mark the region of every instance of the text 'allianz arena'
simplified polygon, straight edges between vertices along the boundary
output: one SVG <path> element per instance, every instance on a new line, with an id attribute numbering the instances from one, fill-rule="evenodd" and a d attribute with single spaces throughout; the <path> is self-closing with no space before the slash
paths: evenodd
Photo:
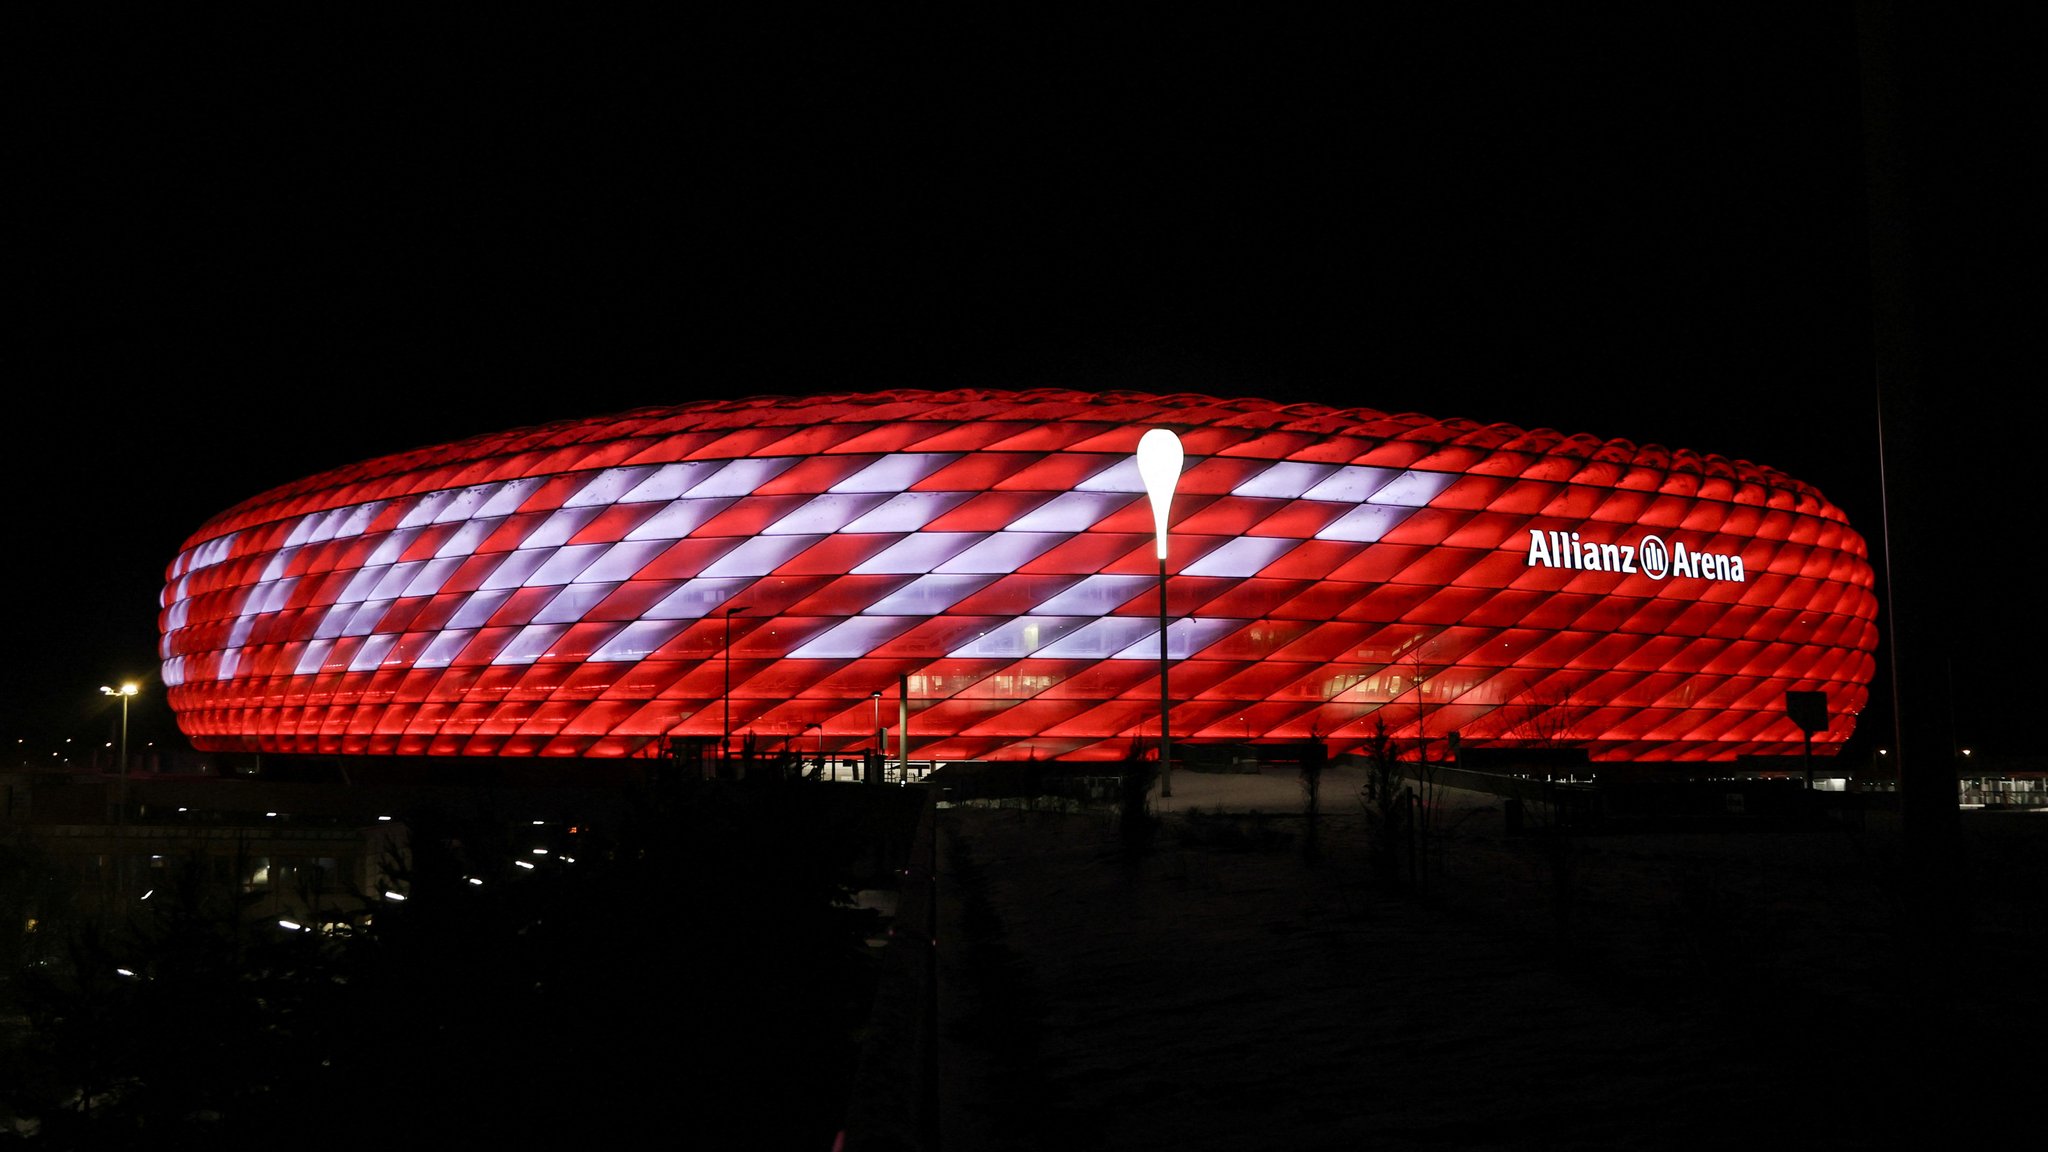
<path id="1" fill-rule="evenodd" d="M 1155 426 L 1176 432 L 1186 454 L 1168 519 L 1168 685 L 1176 743 L 1324 739 L 1333 754 L 1360 750 L 1381 724 L 1399 741 L 1458 733 L 1465 748 L 1580 747 L 1595 761 L 1702 761 L 1801 753 L 1807 737 L 1787 712 L 1787 692 L 1826 692 L 1830 727 L 1812 736 L 1816 752 L 1847 739 L 1874 672 L 1876 598 L 1864 540 L 1817 490 L 1768 468 L 1709 455 L 1476 422 L 1244 399 L 1039 390 L 773 396 L 653 408 L 472 438 L 343 467 L 264 493 L 219 514 L 190 536 L 168 570 L 161 611 L 163 676 L 181 728 L 199 750 L 414 756 L 623 757 L 650 755 L 677 737 L 839 751 L 873 747 L 878 723 L 897 750 L 902 695 L 912 758 L 1112 760 L 1158 737 L 1160 576 L 1152 512 L 1133 453 Z"/>

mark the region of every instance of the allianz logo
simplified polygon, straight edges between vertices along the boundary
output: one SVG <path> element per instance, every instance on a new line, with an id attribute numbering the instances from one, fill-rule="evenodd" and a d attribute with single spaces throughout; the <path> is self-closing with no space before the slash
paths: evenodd
<path id="1" fill-rule="evenodd" d="M 1746 581 L 1741 556 L 1688 550 L 1682 542 L 1668 545 L 1657 535 L 1643 535 L 1636 544 L 1583 542 L 1578 532 L 1531 530 L 1527 566 L 1637 574 L 1659 581 L 1668 576 L 1742 582 Z"/>

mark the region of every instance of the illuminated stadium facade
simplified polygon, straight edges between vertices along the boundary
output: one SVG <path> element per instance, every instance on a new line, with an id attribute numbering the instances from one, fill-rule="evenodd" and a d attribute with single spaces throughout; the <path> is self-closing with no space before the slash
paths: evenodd
<path id="1" fill-rule="evenodd" d="M 162 672 L 180 726 L 199 750 L 323 755 L 585 757 L 653 756 L 670 738 L 872 749 L 878 723 L 916 759 L 1117 759 L 1157 738 L 1160 711 L 1159 588 L 1153 517 L 1132 454 L 1147 429 L 1172 429 L 1186 452 L 1170 515 L 1167 596 L 1172 738 L 1185 744 L 1323 739 L 1333 754 L 1358 751 L 1381 725 L 1399 741 L 1458 733 L 1465 748 L 1582 748 L 1593 761 L 1719 761 L 1802 752 L 1807 736 L 1787 713 L 1787 692 L 1826 692 L 1830 719 L 1812 747 L 1824 753 L 1848 737 L 1874 672 L 1876 598 L 1864 540 L 1816 489 L 1768 468 L 1718 456 L 1459 420 L 1243 399 L 1038 390 L 773 396 L 663 407 L 487 435 L 343 467 L 259 495 L 219 514 L 190 536 L 168 569 L 161 610 Z"/>

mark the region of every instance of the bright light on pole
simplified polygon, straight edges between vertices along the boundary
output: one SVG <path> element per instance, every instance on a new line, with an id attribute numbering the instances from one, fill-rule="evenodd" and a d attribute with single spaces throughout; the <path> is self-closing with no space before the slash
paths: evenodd
<path id="1" fill-rule="evenodd" d="M 101 687 L 102 694 L 120 697 L 122 708 L 122 722 L 119 748 L 120 762 L 119 773 L 123 781 L 125 794 L 125 781 L 127 774 L 127 755 L 126 751 L 128 724 L 128 702 L 140 690 L 133 681 L 121 685 L 118 689 L 106 686 Z"/>
<path id="2" fill-rule="evenodd" d="M 1137 465 L 1153 511 L 1158 562 L 1160 692 L 1160 744 L 1161 798 L 1171 797 L 1171 748 L 1169 719 L 1167 585 L 1168 524 L 1171 503 L 1184 461 L 1183 448 L 1176 434 L 1169 429 L 1153 428 L 1142 436 L 1137 448 Z"/>
<path id="3" fill-rule="evenodd" d="M 119 697 L 122 708 L 121 733 L 119 747 L 119 780 L 117 806 L 117 840 L 125 840 L 125 820 L 128 803 L 128 773 L 127 752 L 128 710 L 129 700 L 139 692 L 138 686 L 132 682 L 125 682 L 117 689 L 106 685 L 100 688 L 103 694 Z M 123 851 L 118 847 L 115 859 L 116 895 L 122 894 Z"/>

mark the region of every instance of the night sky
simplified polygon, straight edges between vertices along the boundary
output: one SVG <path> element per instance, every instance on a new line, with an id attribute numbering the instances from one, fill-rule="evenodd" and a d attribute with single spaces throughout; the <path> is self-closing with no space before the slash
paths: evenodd
<path id="1" fill-rule="evenodd" d="M 1951 496 L 1958 729 L 1969 742 L 2018 745 L 2039 621 L 2024 558 L 2039 515 L 2018 497 L 2019 457 L 2039 440 L 2039 279 L 2016 236 L 2038 100 L 2007 30 L 1900 18 L 1887 68 L 1869 67 L 1853 6 L 1681 4 L 1645 6 L 1442 5 L 1398 19 L 1369 9 L 1155 9 L 1065 19 L 1025 6 L 716 13 L 643 26 L 490 22 L 450 15 L 122 14 L 30 28 L 17 183 L 12 432 L 6 714 L 10 739 L 107 738 L 113 714 L 98 685 L 152 675 L 163 568 L 205 518 L 265 489 L 333 466 L 488 431 L 700 398 L 896 387 L 1066 387 L 1261 396 L 1559 429 L 1753 460 L 1818 486 L 1880 552 L 1883 526 L 1875 319 L 1885 299 L 1910 300 L 1911 381 Z M 134 706 L 132 739 L 177 739 L 153 684 Z M 1873 155 L 1904 195 L 1872 213 Z"/>

